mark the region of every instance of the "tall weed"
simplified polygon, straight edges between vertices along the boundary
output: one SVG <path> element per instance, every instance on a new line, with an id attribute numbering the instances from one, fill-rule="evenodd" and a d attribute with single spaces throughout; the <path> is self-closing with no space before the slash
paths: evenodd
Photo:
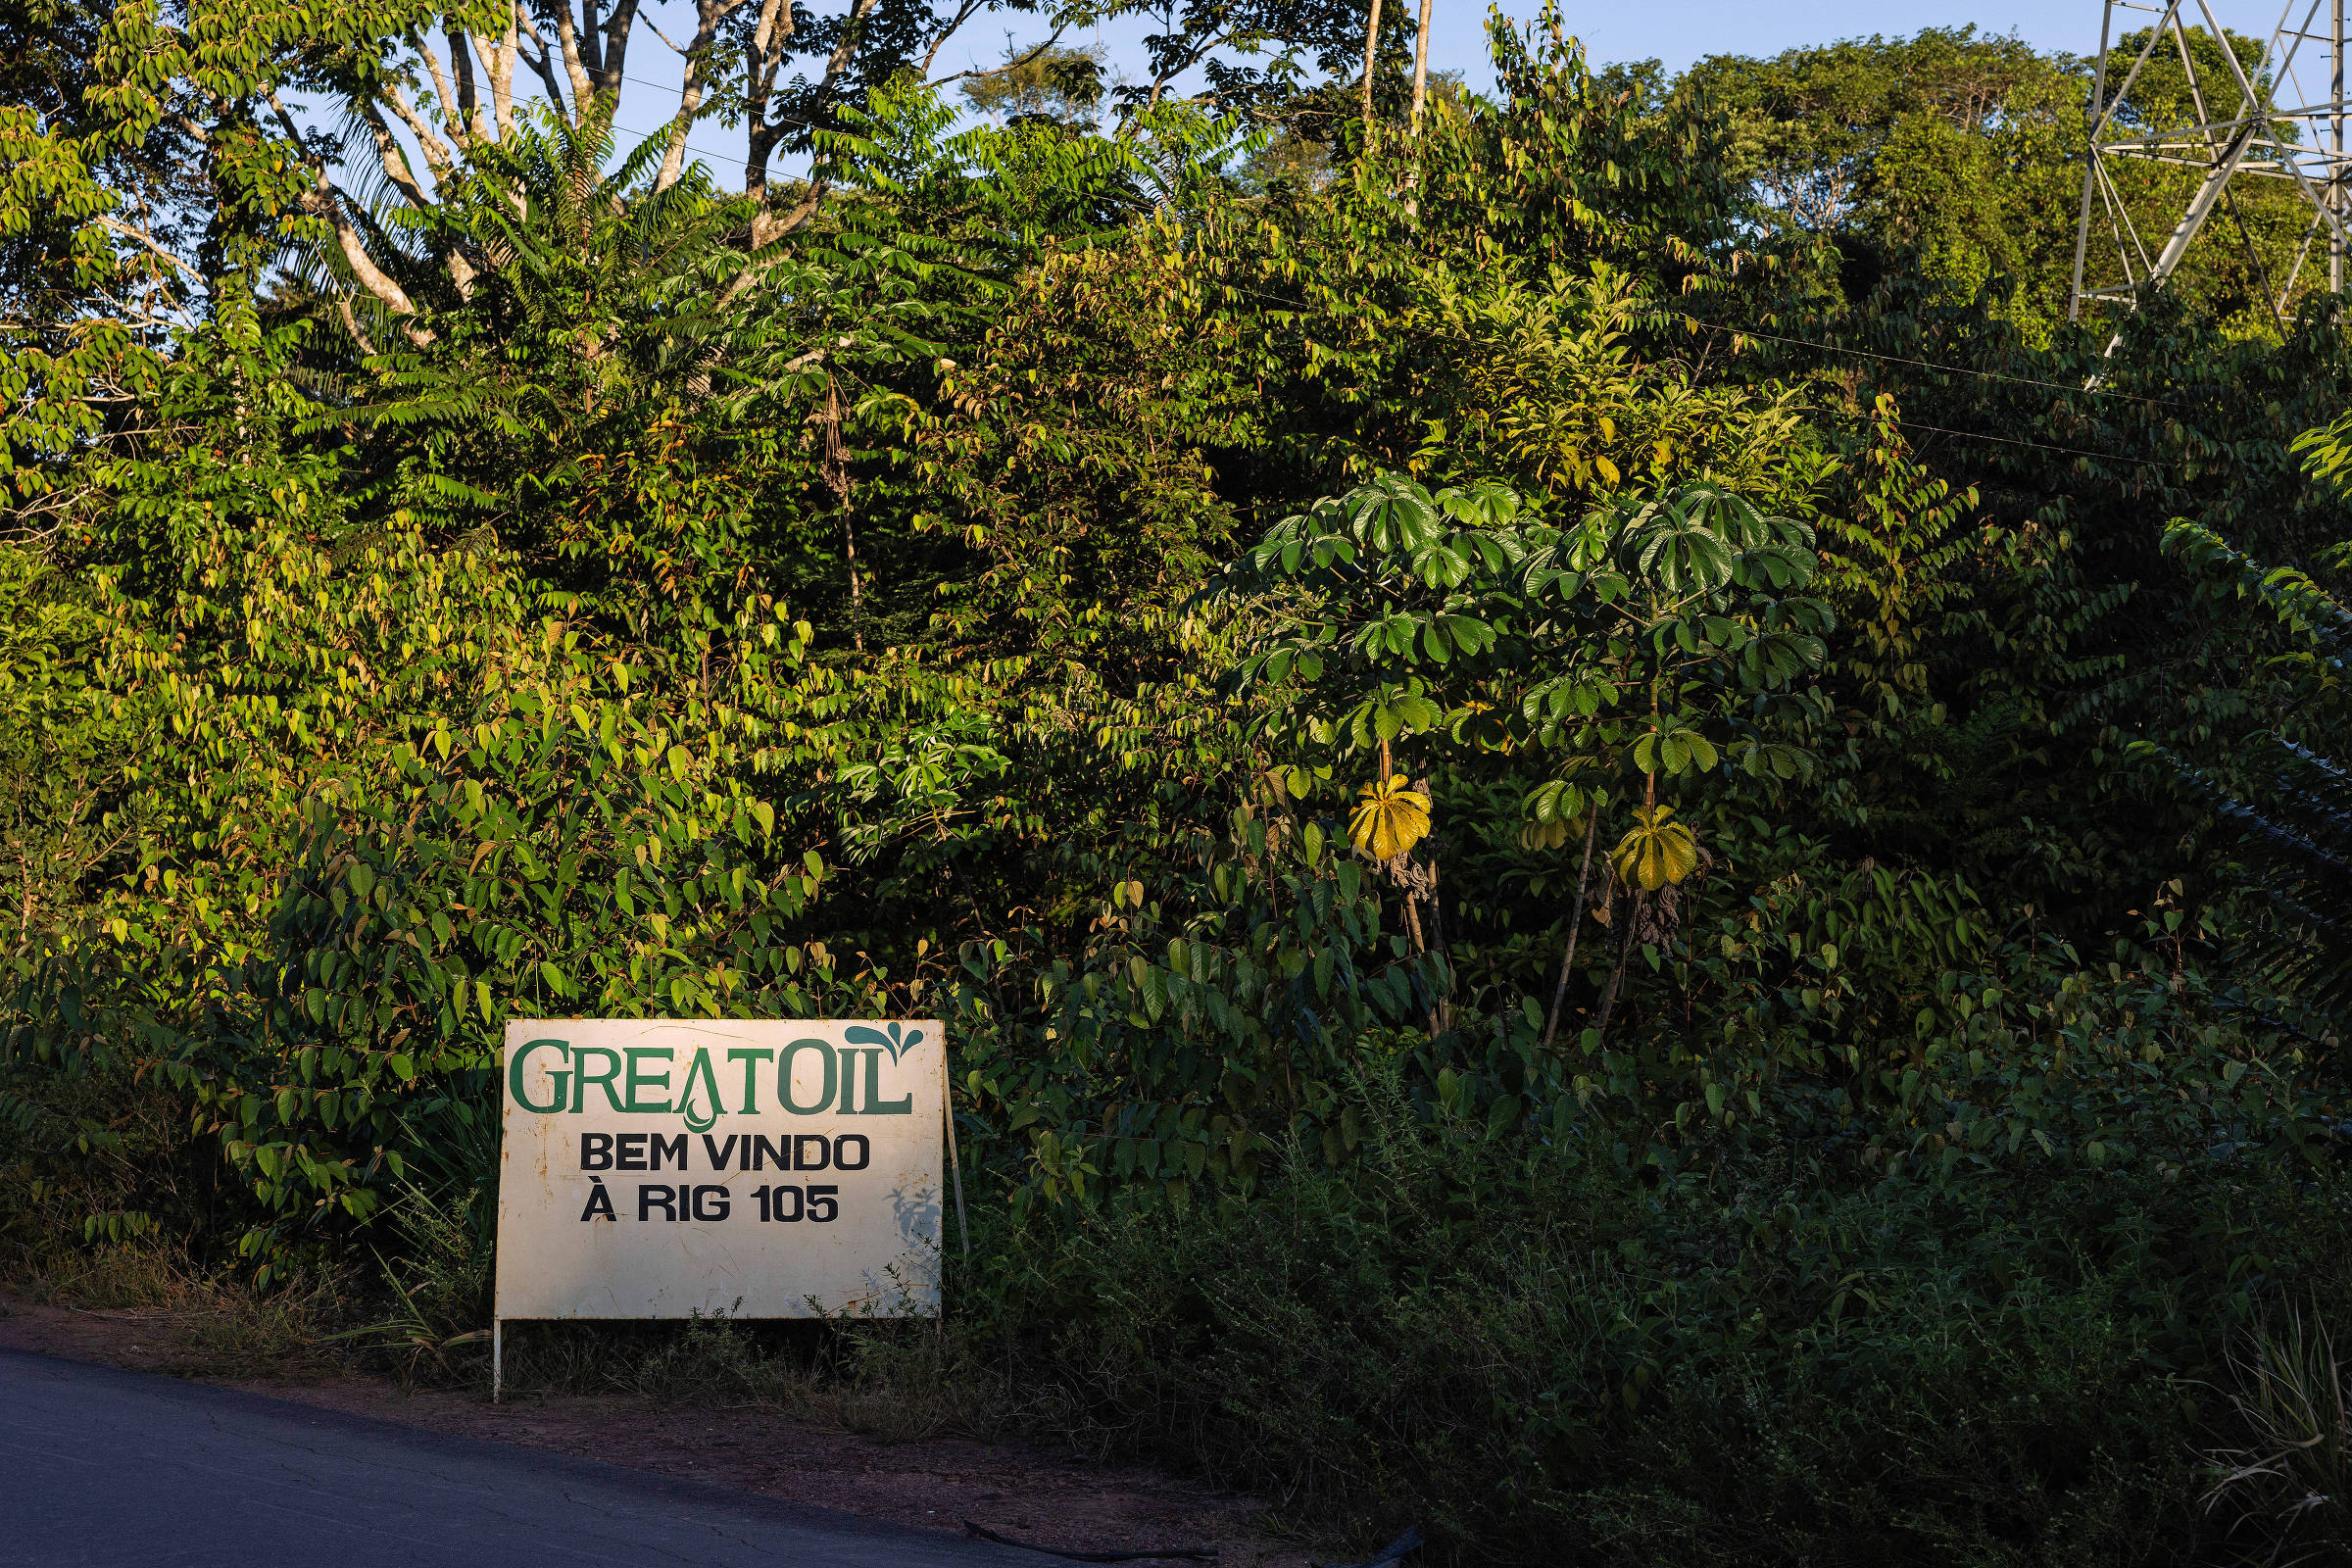
<path id="1" fill-rule="evenodd" d="M 2004 1183 L 1844 1174 L 1798 1145 L 1769 1147 L 1681 1174 L 1628 1155 L 1602 1124 L 1585 1120 L 1544 1146 L 1493 1135 L 1483 1122 L 1416 1123 L 1375 1094 L 1365 1105 L 1373 1146 L 1352 1174 L 1307 1171 L 1259 1202 L 1116 1207 L 1002 1237 L 964 1297 L 975 1342 L 996 1344 L 1040 1411 L 1054 1401 L 1072 1442 L 1095 1451 L 1148 1452 L 1257 1490 L 1374 1540 L 1415 1521 L 1456 1558 L 1528 1563 L 2050 1563 L 2188 1561 L 2201 1548 L 2196 1449 L 2221 1406 L 2209 1386 L 2230 1325 L 2253 1314 L 2264 1271 L 2313 1278 L 2342 1269 L 2343 1207 L 2235 1160 L 2159 1175 L 2046 1162 Z M 2256 1259 L 2236 1226 L 2297 1244 Z"/>
<path id="2" fill-rule="evenodd" d="M 2325 1315 L 2290 1308 L 2246 1336 L 2230 1356 L 2231 1402 L 2241 1442 L 2211 1453 L 2213 1484 L 2204 1500 L 2207 1511 L 2229 1526 L 2231 1541 L 2252 1543 L 2247 1555 L 2283 1563 L 2340 1560 L 2352 1547 L 2352 1408 L 2347 1407 L 2344 1369 Z"/>

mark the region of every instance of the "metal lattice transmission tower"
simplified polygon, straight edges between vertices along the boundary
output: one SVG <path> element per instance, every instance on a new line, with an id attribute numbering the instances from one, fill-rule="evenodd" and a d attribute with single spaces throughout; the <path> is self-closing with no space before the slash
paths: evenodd
<path id="1" fill-rule="evenodd" d="M 2134 310 L 2141 299 L 2162 287 L 2239 178 L 2264 178 L 2291 183 L 2313 215 L 2287 276 L 2265 281 L 2279 290 L 2272 308 L 2281 315 L 2316 246 L 2325 243 L 2329 290 L 2342 294 L 2352 246 L 2352 180 L 2346 161 L 2346 0 L 2288 0 L 2269 37 L 2263 59 L 2249 74 L 2209 0 L 2175 0 L 2162 5 L 2105 0 L 2070 302 L 2070 318 L 2079 319 L 2086 301 L 2111 301 Z M 2140 233 L 2114 176 L 2118 160 L 2141 160 L 2202 171 L 2203 177 L 2169 233 Z M 2132 91 L 2159 49 L 2183 67 L 2195 123 L 2154 130 L 2136 111 Z M 2112 237 L 2126 281 L 2118 286 L 2085 288 L 2085 264 L 2094 230 Z M 2141 48 L 2112 57 L 2123 70 L 2110 94 L 2110 55 L 2124 12 L 2154 18 Z M 2200 62 L 2184 14 L 2193 5 L 2218 58 Z"/>

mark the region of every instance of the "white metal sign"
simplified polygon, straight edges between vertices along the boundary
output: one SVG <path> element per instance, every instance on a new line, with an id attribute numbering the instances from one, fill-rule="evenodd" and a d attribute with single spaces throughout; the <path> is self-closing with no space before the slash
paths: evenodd
<path id="1" fill-rule="evenodd" d="M 682 1318 L 696 1313 L 773 1318 L 838 1314 L 927 1315 L 938 1310 L 945 1076 L 943 1030 L 937 1021 L 521 1020 L 507 1027 L 495 1319 Z"/>

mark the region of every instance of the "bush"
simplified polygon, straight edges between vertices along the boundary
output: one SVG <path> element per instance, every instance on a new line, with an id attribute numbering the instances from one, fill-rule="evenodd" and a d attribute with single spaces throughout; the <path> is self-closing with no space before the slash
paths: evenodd
<path id="1" fill-rule="evenodd" d="M 2210 1387 L 2226 1340 L 2276 1277 L 2341 1281 L 2348 1191 L 2332 1173 L 2306 1189 L 2258 1162 L 2220 1158 L 2159 1176 L 2048 1162 L 2004 1181 L 1849 1174 L 1790 1144 L 1678 1172 L 1634 1158 L 1597 1120 L 1533 1147 L 1462 1121 L 1417 1124 L 1389 1090 L 1364 1107 L 1373 1142 L 1355 1173 L 1307 1173 L 1256 1203 L 1158 1204 L 1006 1236 L 973 1281 L 974 1339 L 1002 1344 L 1041 1400 L 1054 1388 L 1074 1438 L 1087 1446 L 1146 1450 L 1332 1518 L 1368 1543 L 1415 1521 L 1458 1560 L 1641 1563 L 2139 1563 L 2188 1560 L 2199 1548 L 2197 1448 L 2224 1411 Z"/>

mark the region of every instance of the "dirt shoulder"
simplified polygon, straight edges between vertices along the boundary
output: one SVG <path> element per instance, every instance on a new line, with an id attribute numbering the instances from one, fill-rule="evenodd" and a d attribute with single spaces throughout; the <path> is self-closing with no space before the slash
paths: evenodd
<path id="1" fill-rule="evenodd" d="M 960 1533 L 966 1519 L 1022 1542 L 1068 1550 L 1129 1550 L 1208 1546 L 1234 1568 L 1298 1568 L 1319 1553 L 1276 1540 L 1263 1502 L 1218 1493 L 1140 1468 L 1097 1466 L 1012 1446 L 943 1437 L 889 1442 L 791 1418 L 764 1406 L 673 1405 L 625 1396 L 529 1397 L 494 1405 L 470 1392 L 403 1389 L 390 1380 L 358 1376 L 329 1362 L 296 1363 L 268 1378 L 212 1373 L 221 1358 L 205 1354 L 203 1314 L 174 1308 L 97 1310 L 32 1302 L 0 1289 L 0 1347 L 140 1371 L 166 1373 L 428 1431 L 586 1457 L 903 1524 Z"/>

